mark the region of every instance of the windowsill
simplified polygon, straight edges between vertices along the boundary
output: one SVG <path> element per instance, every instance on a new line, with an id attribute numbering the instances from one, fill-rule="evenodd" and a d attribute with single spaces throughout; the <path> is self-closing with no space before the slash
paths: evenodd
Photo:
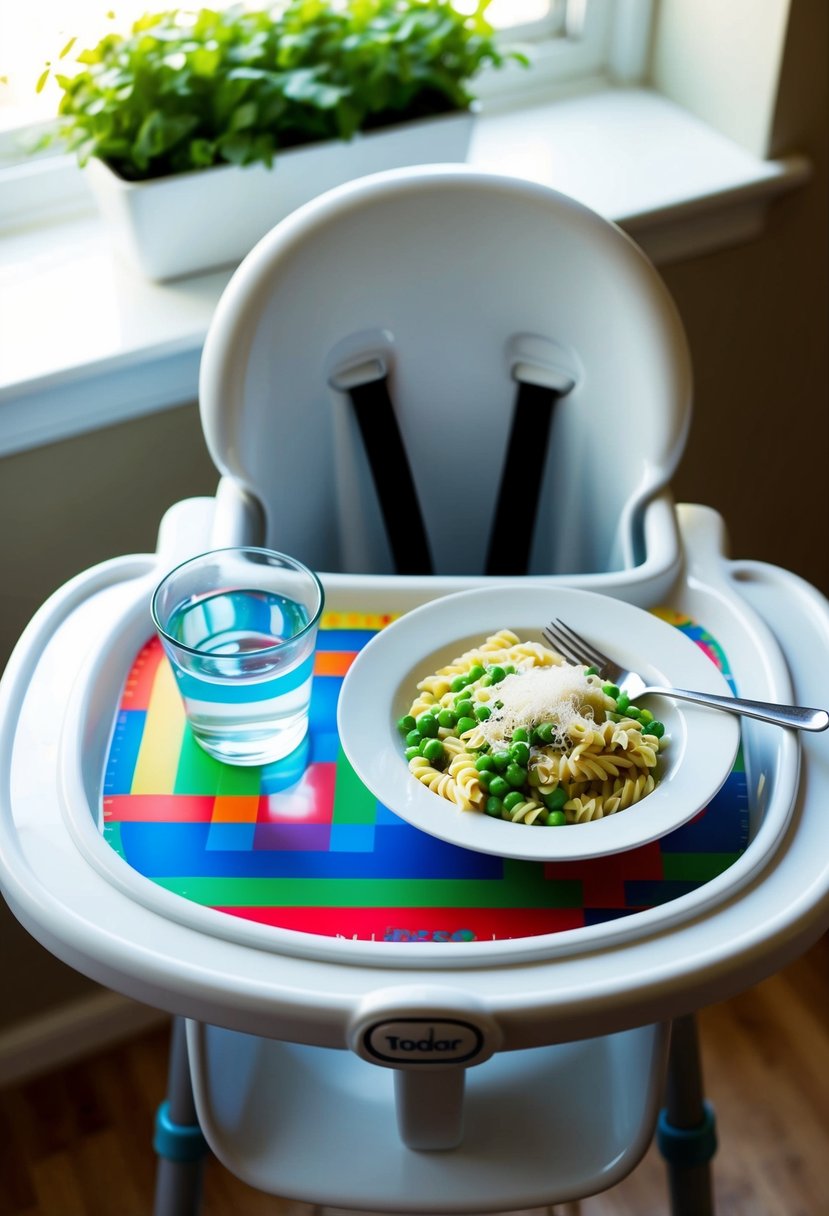
<path id="1" fill-rule="evenodd" d="M 73 218 L 10 233 L 0 239 L 0 456 L 196 400 L 200 351 L 216 302 L 232 273 L 232 268 L 163 285 L 149 283 L 112 258 L 101 222 L 91 208 Z M 625 229 L 658 265 L 754 238 L 762 231 L 766 208 L 773 198 L 807 180 L 810 165 L 798 155 L 770 162 L 756 158 L 655 93 L 639 89 L 605 90 L 508 111 L 485 113 L 478 120 L 469 159 L 475 166 L 540 181 L 576 198 Z"/>

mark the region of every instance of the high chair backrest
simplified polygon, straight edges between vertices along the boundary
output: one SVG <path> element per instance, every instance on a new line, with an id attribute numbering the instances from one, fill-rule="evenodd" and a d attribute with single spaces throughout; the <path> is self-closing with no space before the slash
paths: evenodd
<path id="1" fill-rule="evenodd" d="M 690 416 L 690 367 L 683 328 L 662 280 L 639 248 L 612 223 L 546 186 L 464 166 L 432 166 L 373 175 L 328 192 L 282 221 L 253 249 L 234 274 L 217 307 L 201 360 L 200 402 L 206 442 L 219 471 L 257 499 L 264 513 L 266 545 L 294 553 L 316 569 L 332 571 L 461 574 L 573 574 L 633 568 L 642 560 L 641 520 L 646 504 L 668 484 L 682 451 Z"/>

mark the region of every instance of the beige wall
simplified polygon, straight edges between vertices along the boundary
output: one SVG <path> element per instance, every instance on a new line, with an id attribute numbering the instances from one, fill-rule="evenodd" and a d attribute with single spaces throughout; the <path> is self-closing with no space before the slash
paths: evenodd
<path id="1" fill-rule="evenodd" d="M 829 595 L 829 190 L 829 98 L 827 94 L 828 7 L 824 0 L 793 0 L 771 148 L 772 154 L 804 153 L 813 161 L 814 175 L 806 186 L 773 204 L 764 237 L 749 244 L 663 268 L 663 274 L 684 319 L 695 365 L 695 413 L 689 445 L 673 486 L 678 500 L 707 503 L 721 511 L 730 528 L 732 556 L 766 560 L 797 572 Z"/>
<path id="2" fill-rule="evenodd" d="M 14 526 L 4 526 L 0 539 L 4 576 L 0 589 L 0 671 L 10 651 L 36 607 L 67 579 L 97 562 L 122 554 L 154 552 L 161 513 L 181 497 L 214 493 L 219 478 L 205 448 L 196 405 L 188 405 L 0 459 L 0 521 L 14 521 Z"/>
<path id="3" fill-rule="evenodd" d="M 827 6 L 824 0 L 794 0 L 791 32 L 785 55 L 773 150 L 807 152 L 816 170 L 809 185 L 774 205 L 762 240 L 663 269 L 687 326 L 696 372 L 695 418 L 688 449 L 674 484 L 678 500 L 707 503 L 720 510 L 729 524 L 732 556 L 763 559 L 796 571 L 829 594 L 829 388 L 827 382 L 827 214 Z M 34 609 L 64 580 L 93 563 L 123 553 L 152 551 L 162 511 L 180 497 L 212 493 L 217 479 L 202 442 L 196 409 L 189 406 L 0 460 L 0 569 L 0 667 Z M 0 1028 L 93 987 L 51 958 L 18 927 L 4 906 L 0 905 L 0 955 L 8 978 L 0 1008 Z"/>
<path id="4" fill-rule="evenodd" d="M 655 30 L 650 67 L 654 85 L 664 94 L 760 158 L 769 155 L 771 131 L 786 31 L 794 0 L 748 0 L 657 0 Z"/>

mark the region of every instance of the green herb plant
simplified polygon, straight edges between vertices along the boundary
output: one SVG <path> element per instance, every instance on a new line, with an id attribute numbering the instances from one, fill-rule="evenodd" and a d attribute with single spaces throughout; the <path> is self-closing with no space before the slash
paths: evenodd
<path id="1" fill-rule="evenodd" d="M 484 66 L 501 67 L 509 59 L 526 62 L 518 52 L 501 50 L 485 14 L 490 0 L 479 0 L 472 14 L 460 14 L 448 0 L 285 0 L 268 8 L 171 9 L 145 15 L 125 34 L 111 32 L 75 57 L 80 69 L 72 75 L 54 73 L 61 90 L 56 129 L 46 138 L 57 139 L 84 164 L 95 156 L 128 181 L 152 179 L 226 163 L 271 165 L 280 150 L 323 140 L 347 140 L 362 132 L 413 119 L 468 109 L 473 99 L 469 84 Z M 70 42 L 60 55 L 64 59 L 73 46 Z"/>

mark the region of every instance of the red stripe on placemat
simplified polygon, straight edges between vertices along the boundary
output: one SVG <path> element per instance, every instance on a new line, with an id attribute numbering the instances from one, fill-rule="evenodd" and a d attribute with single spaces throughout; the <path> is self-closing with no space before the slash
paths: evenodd
<path id="1" fill-rule="evenodd" d="M 172 823 L 195 822 L 211 822 L 216 796 L 172 795 L 115 795 L 103 797 L 103 820 L 110 822 L 168 822 Z"/>
<path id="2" fill-rule="evenodd" d="M 320 935 L 358 940 L 399 941 L 415 944 L 419 941 L 445 942 L 479 940 L 497 940 L 538 935 L 583 927 L 584 919 L 582 909 L 523 909 L 435 908 L 265 907 L 215 906 L 217 910 L 263 924 Z"/>
<path id="3" fill-rule="evenodd" d="M 663 864 L 660 846 L 657 841 L 628 851 L 589 861 L 560 862 L 546 863 L 544 867 L 544 878 L 558 880 L 576 880 L 582 884 L 582 903 L 587 908 L 624 908 L 626 904 L 624 885 L 626 881 L 661 881 L 664 876 Z"/>
<path id="4" fill-rule="evenodd" d="M 257 820 L 260 824 L 277 823 L 331 823 L 333 810 L 336 776 L 336 764 L 332 762 L 315 762 L 307 767 L 299 781 L 286 790 L 268 794 L 260 794 L 258 798 Z"/>
<path id="5" fill-rule="evenodd" d="M 121 701 L 121 708 L 127 710 L 147 710 L 154 680 L 163 652 L 158 638 L 151 638 L 142 648 L 136 658 L 125 683 Z"/>

